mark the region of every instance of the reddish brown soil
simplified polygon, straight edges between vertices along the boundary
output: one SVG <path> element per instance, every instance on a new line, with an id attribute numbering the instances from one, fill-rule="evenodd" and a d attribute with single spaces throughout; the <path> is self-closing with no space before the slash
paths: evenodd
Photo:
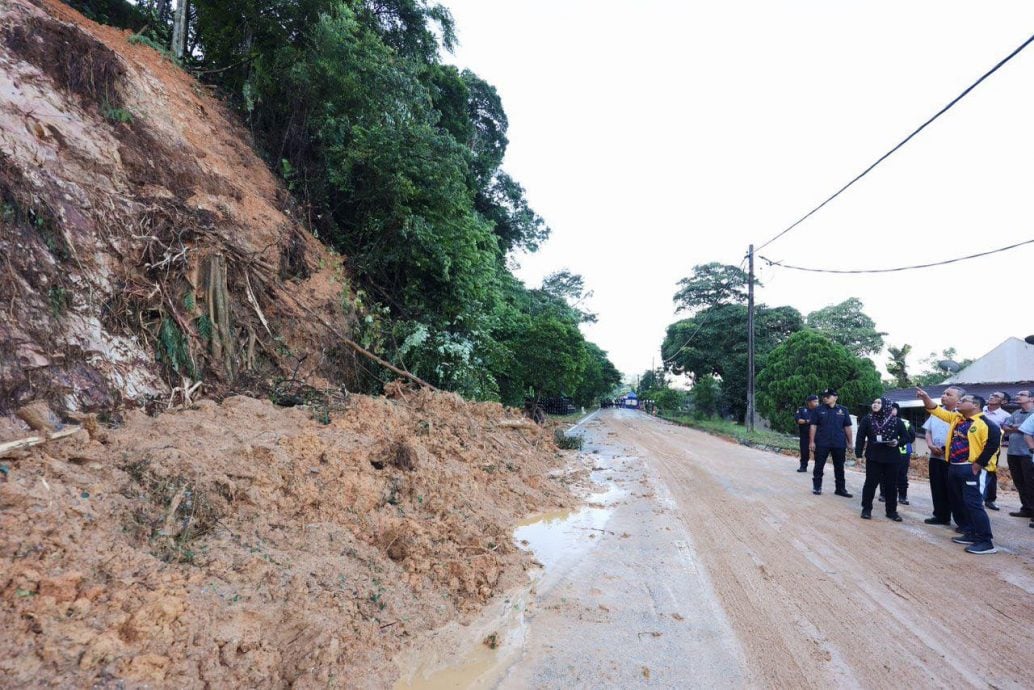
<path id="1" fill-rule="evenodd" d="M 281 409 L 265 401 L 237 396 L 154 418 L 130 412 L 122 427 L 50 443 L 7 463 L 12 477 L 0 489 L 0 684 L 9 687 L 163 686 L 168 687 L 384 687 L 398 670 L 387 661 L 411 635 L 477 610 L 495 593 L 514 584 L 529 561 L 512 546 L 512 527 L 519 516 L 571 502 L 557 469 L 563 461 L 546 430 L 532 426 L 508 427 L 519 419 L 496 404 L 469 404 L 452 395 L 421 392 L 394 399 L 353 396 L 327 426 L 313 420 L 308 408 Z"/>
<path id="2" fill-rule="evenodd" d="M 303 227 L 289 195 L 252 148 L 250 138 L 235 116 L 186 72 L 149 46 L 129 42 L 130 34 L 92 23 L 56 0 L 11 0 L 0 4 L 0 266 L 0 415 L 32 400 L 45 399 L 64 410 L 100 410 L 167 397 L 184 375 L 204 380 L 205 394 L 219 396 L 292 373 L 304 353 L 323 353 L 307 359 L 298 375 L 311 381 L 352 382 L 356 362 L 314 314 L 347 335 L 355 318 L 343 264 Z M 226 333 L 219 339 L 206 336 L 203 322 L 216 302 L 208 288 L 208 268 L 216 257 L 225 264 Z M 193 367 L 173 366 L 161 328 L 168 323 L 176 326 Z"/>

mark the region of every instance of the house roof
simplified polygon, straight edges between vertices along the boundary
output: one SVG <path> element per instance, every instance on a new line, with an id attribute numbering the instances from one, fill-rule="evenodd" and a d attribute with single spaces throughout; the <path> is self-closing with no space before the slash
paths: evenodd
<path id="1" fill-rule="evenodd" d="M 988 382 L 1034 381 L 1034 346 L 1016 337 L 1010 337 L 965 368 L 945 380 L 944 384 L 981 385 Z"/>
<path id="2" fill-rule="evenodd" d="M 986 399 L 992 392 L 1001 391 L 1008 393 L 1014 399 L 1018 391 L 1034 388 L 1034 379 L 1016 382 L 999 382 L 968 384 L 944 384 L 924 387 L 924 390 L 938 403 L 941 395 L 945 389 L 954 386 L 964 388 L 967 393 L 976 394 Z M 901 408 L 918 407 L 923 406 L 923 402 L 916 397 L 915 387 L 892 389 L 884 392 L 884 396 L 892 402 L 897 402 Z"/>

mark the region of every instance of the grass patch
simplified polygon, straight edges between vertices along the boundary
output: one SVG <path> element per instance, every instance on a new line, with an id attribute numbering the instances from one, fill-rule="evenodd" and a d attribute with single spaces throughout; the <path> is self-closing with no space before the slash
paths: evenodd
<path id="1" fill-rule="evenodd" d="M 665 413 L 662 417 L 675 423 L 708 432 L 733 438 L 737 441 L 795 452 L 799 451 L 799 441 L 798 437 L 764 429 L 756 429 L 749 433 L 744 425 L 727 420 L 711 418 L 705 419 L 698 419 L 681 415 L 673 415 Z"/>
<path id="2" fill-rule="evenodd" d="M 151 48 L 163 56 L 171 60 L 173 57 L 171 52 L 160 42 L 151 36 L 143 33 L 134 33 L 127 38 L 128 42 L 133 45 L 143 45 Z"/>
<path id="3" fill-rule="evenodd" d="M 560 429 L 556 429 L 554 432 L 554 441 L 558 448 L 569 450 L 581 450 L 583 446 L 583 438 L 580 436 L 570 436 Z"/>

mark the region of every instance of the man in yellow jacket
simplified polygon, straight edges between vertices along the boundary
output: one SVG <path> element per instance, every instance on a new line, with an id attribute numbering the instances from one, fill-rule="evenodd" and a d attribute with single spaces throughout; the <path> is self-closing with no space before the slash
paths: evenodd
<path id="1" fill-rule="evenodd" d="M 980 396 L 965 393 L 960 397 L 956 411 L 952 412 L 939 407 L 923 389 L 916 388 L 917 397 L 922 400 L 928 413 L 950 424 L 944 457 L 949 464 L 949 491 L 953 503 L 964 507 L 960 528 L 963 534 L 952 541 L 967 545 L 966 551 L 975 554 L 996 554 L 989 518 L 984 507 L 984 489 L 989 471 L 995 471 L 1001 442 L 1001 428 L 983 419 L 983 409 L 985 402 Z"/>

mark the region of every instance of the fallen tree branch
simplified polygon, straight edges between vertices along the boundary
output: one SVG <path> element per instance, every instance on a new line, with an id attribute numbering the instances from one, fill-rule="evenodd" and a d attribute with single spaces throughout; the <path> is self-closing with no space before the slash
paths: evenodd
<path id="1" fill-rule="evenodd" d="M 538 426 L 531 422 L 520 420 L 501 420 L 495 425 L 499 428 L 516 429 L 535 428 Z"/>
<path id="2" fill-rule="evenodd" d="M 396 374 L 412 381 L 433 391 L 440 391 L 436 387 L 424 381 L 418 377 L 393 365 L 365 349 L 343 334 L 308 307 L 285 291 L 285 295 L 289 297 L 295 304 L 314 318 L 344 343 L 355 351 Z"/>
<path id="3" fill-rule="evenodd" d="M 73 435 L 82 429 L 82 426 L 70 426 L 47 436 L 35 436 L 7 442 L 0 443 L 0 458 L 14 451 L 42 444 L 48 441 L 67 437 Z"/>
<path id="4" fill-rule="evenodd" d="M 265 328 L 268 334 L 272 337 L 272 333 L 267 321 L 260 307 L 250 284 L 249 273 L 246 269 L 245 271 L 243 271 L 245 280 L 246 296 L 249 302 L 254 309 L 262 324 Z"/>

